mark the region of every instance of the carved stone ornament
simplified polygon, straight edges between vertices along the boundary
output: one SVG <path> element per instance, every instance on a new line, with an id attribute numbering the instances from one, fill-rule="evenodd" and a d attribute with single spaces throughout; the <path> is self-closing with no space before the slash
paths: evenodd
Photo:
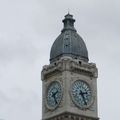
<path id="1" fill-rule="evenodd" d="M 77 73 L 78 73 L 92 77 L 97 78 L 98 76 L 98 72 L 95 64 L 93 63 L 87 63 L 81 60 L 77 60 L 73 59 L 70 57 L 62 57 L 61 59 L 49 65 L 47 65 L 43 66 L 42 74 L 41 76 L 42 80 L 45 80 L 49 77 L 53 75 L 62 73 L 64 71 L 71 71 Z"/>
<path id="2" fill-rule="evenodd" d="M 64 113 L 62 114 L 61 114 L 57 116 L 52 117 L 48 119 L 45 119 L 46 120 L 99 120 L 99 118 L 88 117 L 80 115 L 78 115 L 71 113 Z M 44 119 L 43 119 L 43 120 L 44 120 Z"/>

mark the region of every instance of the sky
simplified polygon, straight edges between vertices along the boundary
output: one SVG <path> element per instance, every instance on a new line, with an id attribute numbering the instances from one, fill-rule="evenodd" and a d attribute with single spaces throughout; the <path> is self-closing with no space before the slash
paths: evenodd
<path id="1" fill-rule="evenodd" d="M 0 0 L 0 120 L 41 120 L 42 112 L 41 113 L 42 103 L 42 92 L 41 71 L 43 65 L 48 65 L 49 63 L 50 50 L 53 43 L 56 38 L 61 32 L 63 25 L 62 20 L 68 11 L 73 15 L 76 20 L 75 27 L 80 36 L 84 39 L 89 53 L 89 62 L 97 63 L 96 64 L 99 72 L 97 81 L 98 93 L 98 113 L 101 120 L 110 120 L 119 119 L 120 117 L 119 110 L 120 112 L 120 103 L 119 105 L 120 97 L 120 80 L 120 62 L 120 20 L 120 0 L 51 0 L 53 1 L 47 0 Z"/>

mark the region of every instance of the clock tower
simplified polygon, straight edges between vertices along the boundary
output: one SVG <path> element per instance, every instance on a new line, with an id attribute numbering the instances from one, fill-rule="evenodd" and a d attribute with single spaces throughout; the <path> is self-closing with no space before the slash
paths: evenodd
<path id="1" fill-rule="evenodd" d="M 51 48 L 50 55 L 50 64 L 48 65 L 44 65 L 41 73 L 42 85 L 42 120 L 98 120 L 97 103 L 97 78 L 98 74 L 97 69 L 95 63 L 89 63 L 88 52 L 85 44 L 82 38 L 80 37 L 75 28 L 74 25 L 75 20 L 72 15 L 68 14 L 67 14 L 63 20 L 64 26 L 61 32 L 61 33 L 54 42 Z"/>

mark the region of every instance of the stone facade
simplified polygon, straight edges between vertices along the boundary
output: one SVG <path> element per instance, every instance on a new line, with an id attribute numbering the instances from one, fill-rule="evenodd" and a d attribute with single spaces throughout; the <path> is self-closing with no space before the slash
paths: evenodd
<path id="1" fill-rule="evenodd" d="M 97 80 L 98 74 L 96 66 L 94 63 L 88 63 L 81 60 L 70 58 L 72 57 L 68 57 L 64 56 L 65 57 L 61 57 L 60 59 L 55 62 L 54 62 L 49 65 L 45 65 L 43 68 L 41 76 L 42 81 L 43 85 L 43 96 L 42 94 L 43 101 L 42 108 L 43 120 L 98 120 L 97 109 Z M 81 109 L 75 105 L 72 99 L 70 91 L 71 90 L 71 86 L 74 81 L 79 80 L 79 79 L 84 81 L 88 83 L 92 90 L 92 100 L 91 104 L 87 108 Z M 46 96 L 47 88 L 50 83 L 54 81 L 59 81 L 62 87 L 62 91 L 63 95 L 62 100 L 59 105 L 56 109 L 52 110 L 47 107 Z"/>
<path id="2" fill-rule="evenodd" d="M 61 114 L 57 116 L 52 117 L 48 119 L 44 119 L 47 120 L 99 120 L 99 118 L 95 118 L 83 116 L 76 115 L 71 113 L 63 113 L 65 114 Z"/>

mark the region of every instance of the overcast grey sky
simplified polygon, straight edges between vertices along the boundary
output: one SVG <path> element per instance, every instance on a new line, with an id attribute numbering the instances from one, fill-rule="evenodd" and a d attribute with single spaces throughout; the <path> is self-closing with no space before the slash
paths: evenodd
<path id="1" fill-rule="evenodd" d="M 41 101 L 41 73 L 42 66 L 49 63 L 49 55 L 51 46 L 55 39 L 60 33 L 63 26 L 62 21 L 69 8 L 70 13 L 73 14 L 76 21 L 75 26 L 78 32 L 84 40 L 87 46 L 89 52 L 89 56 L 90 62 L 95 62 L 97 66 L 99 71 L 98 86 L 98 105 L 99 117 L 103 120 L 114 120 L 120 118 L 120 78 L 119 73 L 120 75 L 120 4 L 119 0 L 0 0 L 0 119 L 7 120 L 41 120 L 41 110 L 42 106 Z"/>

